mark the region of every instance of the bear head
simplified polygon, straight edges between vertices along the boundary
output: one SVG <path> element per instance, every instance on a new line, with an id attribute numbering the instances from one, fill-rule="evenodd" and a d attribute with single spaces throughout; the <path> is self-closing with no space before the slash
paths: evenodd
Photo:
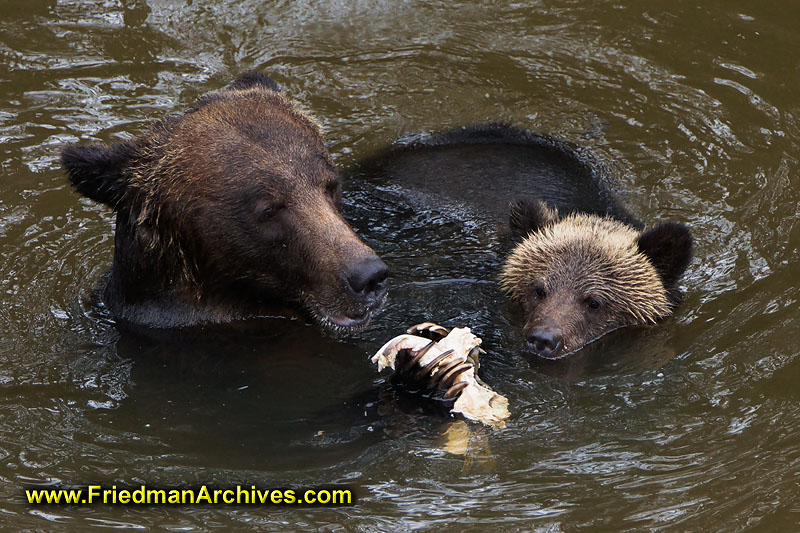
<path id="1" fill-rule="evenodd" d="M 271 309 L 286 304 L 302 307 L 322 325 L 339 332 L 364 327 L 385 298 L 387 267 L 358 237 L 340 214 L 343 187 L 323 141 L 320 125 L 279 92 L 276 83 L 264 76 L 253 72 L 241 77 L 223 90 L 205 96 L 187 113 L 162 120 L 140 137 L 110 146 L 67 146 L 60 157 L 74 187 L 84 196 L 112 207 L 117 215 L 114 262 L 103 299 L 120 319 L 147 326 L 178 327 L 272 314 Z"/>
<path id="2" fill-rule="evenodd" d="M 525 314 L 524 332 L 528 348 L 540 357 L 557 358 L 576 350 L 605 334 L 620 327 L 653 323 L 671 314 L 681 298 L 677 283 L 692 258 L 692 238 L 687 226 L 670 221 L 641 231 L 611 217 L 580 213 L 563 216 L 542 201 L 519 200 L 511 203 L 510 224 L 512 232 L 520 241 L 505 262 L 501 274 L 501 285 L 511 298 L 521 304 Z"/>

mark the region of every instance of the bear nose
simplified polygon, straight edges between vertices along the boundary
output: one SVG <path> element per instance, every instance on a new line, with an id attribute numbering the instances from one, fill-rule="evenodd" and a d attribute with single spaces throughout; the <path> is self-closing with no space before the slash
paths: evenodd
<path id="1" fill-rule="evenodd" d="M 376 256 L 360 261 L 353 266 L 346 275 L 346 279 L 350 289 L 357 295 L 369 296 L 385 290 L 385 281 L 388 275 L 388 268 L 382 260 Z"/>
<path id="2" fill-rule="evenodd" d="M 563 337 L 560 331 L 556 329 L 547 327 L 534 328 L 528 336 L 526 340 L 537 356 L 552 358 L 559 352 L 562 346 Z"/>

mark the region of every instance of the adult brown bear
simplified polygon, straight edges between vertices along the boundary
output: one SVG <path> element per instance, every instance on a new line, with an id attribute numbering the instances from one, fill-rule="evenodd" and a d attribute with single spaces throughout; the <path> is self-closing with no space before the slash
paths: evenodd
<path id="1" fill-rule="evenodd" d="M 103 301 L 120 321 L 144 326 L 166 328 L 211 324 L 272 314 L 286 303 L 303 309 L 324 327 L 343 332 L 363 328 L 386 297 L 387 266 L 361 241 L 340 214 L 341 180 L 324 145 L 321 128 L 311 117 L 278 92 L 278 86 L 264 75 L 253 73 L 243 75 L 226 88 L 203 97 L 184 115 L 166 117 L 136 139 L 112 145 L 67 146 L 60 157 L 74 187 L 82 194 L 116 210 L 115 258 L 103 292 Z"/>

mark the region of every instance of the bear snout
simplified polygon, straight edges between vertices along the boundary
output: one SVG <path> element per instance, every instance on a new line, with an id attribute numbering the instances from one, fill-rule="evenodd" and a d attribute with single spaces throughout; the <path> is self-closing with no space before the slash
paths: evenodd
<path id="1" fill-rule="evenodd" d="M 351 266 L 345 275 L 348 290 L 356 297 L 362 297 L 374 301 L 382 299 L 386 292 L 386 281 L 389 270 L 385 263 L 376 254 L 362 260 Z"/>
<path id="2" fill-rule="evenodd" d="M 351 247 L 336 246 L 342 252 L 335 264 L 323 263 L 317 269 L 337 272 L 334 278 L 329 277 L 321 278 L 306 294 L 304 305 L 312 314 L 317 322 L 335 332 L 354 331 L 362 329 L 368 325 L 373 315 L 384 303 L 387 292 L 388 267 L 374 252 L 359 240 L 354 240 Z"/>
<path id="3" fill-rule="evenodd" d="M 548 327 L 536 327 L 527 335 L 527 343 L 529 347 L 537 356 L 547 358 L 557 358 L 563 347 L 563 334 L 559 329 Z"/>

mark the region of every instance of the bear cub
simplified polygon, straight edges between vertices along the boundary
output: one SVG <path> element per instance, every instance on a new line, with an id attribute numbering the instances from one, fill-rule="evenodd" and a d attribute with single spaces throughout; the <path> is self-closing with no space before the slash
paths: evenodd
<path id="1" fill-rule="evenodd" d="M 501 285 L 511 298 L 522 305 L 525 315 L 524 333 L 528 348 L 540 357 L 559 358 L 620 327 L 653 323 L 671 314 L 681 298 L 677 283 L 692 258 L 692 238 L 689 229 L 682 223 L 666 222 L 641 231 L 611 216 L 577 212 L 563 216 L 540 200 L 521 199 L 510 203 L 510 223 L 512 234 L 521 239 L 504 263 L 501 273 Z"/>
<path id="2" fill-rule="evenodd" d="M 514 247 L 501 268 L 500 283 L 512 299 L 522 304 L 526 317 L 523 329 L 526 350 L 543 357 L 557 358 L 575 350 L 611 331 L 625 326 L 651 323 L 672 313 L 681 296 L 677 284 L 692 258 L 692 236 L 686 225 L 668 222 L 645 229 L 615 194 L 611 170 L 588 150 L 558 138 L 497 122 L 467 126 L 432 135 L 416 135 L 360 163 L 354 171 L 377 183 L 397 184 L 431 201 L 422 205 L 438 206 L 454 202 L 498 230 L 497 239 Z M 509 222 L 509 200 L 511 239 L 505 239 Z"/>

